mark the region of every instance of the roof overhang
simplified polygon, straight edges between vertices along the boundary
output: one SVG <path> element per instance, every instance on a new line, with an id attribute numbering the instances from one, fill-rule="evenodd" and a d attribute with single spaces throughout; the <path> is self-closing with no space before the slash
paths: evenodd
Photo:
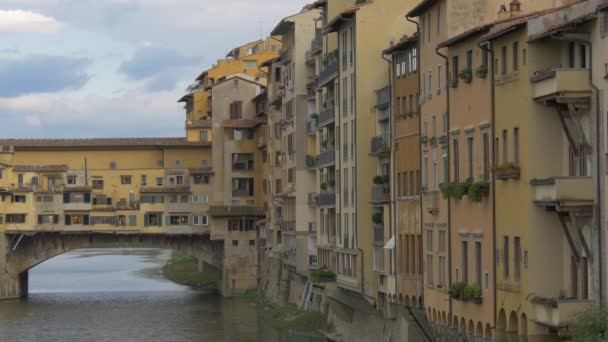
<path id="1" fill-rule="evenodd" d="M 280 21 L 271 32 L 272 37 L 273 36 L 281 36 L 285 34 L 290 30 L 294 28 L 295 24 L 294 22 L 290 21 L 285 18 Z"/>
<path id="2" fill-rule="evenodd" d="M 177 102 L 179 103 L 183 102 L 187 102 L 193 99 L 193 95 L 194 94 L 191 93 L 187 94 L 181 97 Z"/>
<path id="3" fill-rule="evenodd" d="M 419 36 L 415 35 L 414 36 L 406 37 L 402 38 L 399 42 L 383 51 L 383 54 L 387 55 L 396 52 L 404 50 L 412 46 L 416 46 L 418 43 L 418 37 Z"/>
<path id="4" fill-rule="evenodd" d="M 438 45 L 437 44 L 437 48 L 442 48 L 449 47 L 464 41 L 475 36 L 480 35 L 487 33 L 490 29 L 492 25 L 487 23 L 487 25 L 479 26 L 465 32 L 443 42 Z"/>
<path id="5" fill-rule="evenodd" d="M 424 13 L 425 12 L 438 1 L 436 0 L 424 0 L 416 6 L 406 14 L 406 17 L 417 17 Z"/>

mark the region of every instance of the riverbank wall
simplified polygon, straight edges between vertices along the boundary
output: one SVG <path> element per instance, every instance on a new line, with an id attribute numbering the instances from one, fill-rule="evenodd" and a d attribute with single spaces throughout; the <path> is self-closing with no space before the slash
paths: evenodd
<path id="1" fill-rule="evenodd" d="M 260 264 L 258 284 L 259 296 L 276 305 L 295 305 L 304 310 L 319 311 L 324 321 L 322 334 L 332 341 L 373 342 L 377 341 L 386 342 L 400 341 L 417 342 L 440 341 L 435 336 L 433 327 L 428 325 L 423 309 L 404 306 L 390 305 L 380 309 L 357 293 L 339 288 L 335 282 L 309 283 L 308 276 L 289 271 L 283 265 L 280 257 L 267 254 L 260 257 Z M 438 331 L 437 337 L 443 335 Z M 444 341 L 453 341 L 451 338 Z"/>

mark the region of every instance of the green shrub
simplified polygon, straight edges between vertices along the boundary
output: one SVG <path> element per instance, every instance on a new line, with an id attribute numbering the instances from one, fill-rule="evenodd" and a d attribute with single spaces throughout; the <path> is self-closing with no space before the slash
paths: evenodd
<path id="1" fill-rule="evenodd" d="M 472 285 L 467 285 L 463 290 L 463 292 L 465 299 L 471 299 L 476 298 L 481 296 L 481 287 L 477 284 L 470 284 Z"/>
<path id="2" fill-rule="evenodd" d="M 450 298 L 457 299 L 461 299 L 463 294 L 463 292 L 467 284 L 463 282 L 456 282 L 451 285 L 449 291 L 448 289 L 448 294 Z"/>
<path id="3" fill-rule="evenodd" d="M 374 176 L 373 179 L 373 183 L 376 185 L 382 185 L 383 183 L 383 181 L 382 176 Z"/>
<path id="4" fill-rule="evenodd" d="M 383 184 L 389 184 L 390 180 L 390 177 L 387 175 L 385 175 L 381 177 L 382 183 Z"/>
<path id="5" fill-rule="evenodd" d="M 318 283 L 322 282 L 326 282 L 335 280 L 336 275 L 332 271 L 325 269 L 313 269 L 315 270 L 311 270 L 310 275 L 311 280 Z"/>
<path id="6" fill-rule="evenodd" d="M 448 199 L 453 196 L 454 192 L 454 184 L 456 183 L 442 183 L 440 186 L 440 191 L 442 192 L 443 198 L 447 200 Z"/>
<path id="7" fill-rule="evenodd" d="M 604 338 L 608 337 L 608 312 L 594 308 L 592 309 L 586 310 L 576 315 L 574 319 L 568 323 L 568 328 L 569 336 L 572 341 L 597 342 L 601 341 Z"/>
<path id="8" fill-rule="evenodd" d="M 328 184 L 328 186 L 332 188 L 335 187 L 335 181 L 334 179 L 330 179 L 327 184 Z"/>
<path id="9" fill-rule="evenodd" d="M 328 188 L 328 187 L 327 183 L 323 182 L 325 183 L 321 183 L 320 186 L 321 190 L 327 190 Z"/>
<path id="10" fill-rule="evenodd" d="M 464 81 L 466 82 L 470 82 L 472 79 L 472 72 L 471 68 L 464 68 L 458 73 L 458 77 Z"/>
<path id="11" fill-rule="evenodd" d="M 485 180 L 481 180 L 473 183 L 468 187 L 468 191 L 467 193 L 470 199 L 474 202 L 481 202 L 483 198 L 483 196 L 487 194 L 489 191 L 489 183 Z"/>

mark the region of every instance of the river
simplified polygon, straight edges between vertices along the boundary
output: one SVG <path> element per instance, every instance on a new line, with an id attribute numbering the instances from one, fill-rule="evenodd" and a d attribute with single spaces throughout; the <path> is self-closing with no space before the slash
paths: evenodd
<path id="1" fill-rule="evenodd" d="M 256 305 L 243 299 L 225 299 L 215 294 L 198 292 L 164 279 L 160 268 L 170 256 L 171 251 L 152 249 L 84 249 L 59 256 L 33 268 L 29 274 L 30 295 L 27 299 L 0 301 L 0 342 L 69 342 L 73 341 L 124 342 L 239 341 L 291 342 L 320 341 L 320 339 L 275 329 L 258 318 Z"/>

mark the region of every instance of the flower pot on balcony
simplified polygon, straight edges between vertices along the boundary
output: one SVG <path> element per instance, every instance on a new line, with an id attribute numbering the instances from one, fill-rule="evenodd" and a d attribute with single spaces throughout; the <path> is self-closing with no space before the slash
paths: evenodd
<path id="1" fill-rule="evenodd" d="M 521 170 L 519 167 L 513 164 L 508 164 L 504 165 L 500 165 L 496 167 L 494 171 L 496 179 L 504 180 L 511 179 L 518 179 L 520 178 Z"/>
<path id="2" fill-rule="evenodd" d="M 464 69 L 463 69 L 459 72 L 458 77 L 466 83 L 471 83 L 473 74 L 471 69 L 470 68 L 466 68 Z"/>

